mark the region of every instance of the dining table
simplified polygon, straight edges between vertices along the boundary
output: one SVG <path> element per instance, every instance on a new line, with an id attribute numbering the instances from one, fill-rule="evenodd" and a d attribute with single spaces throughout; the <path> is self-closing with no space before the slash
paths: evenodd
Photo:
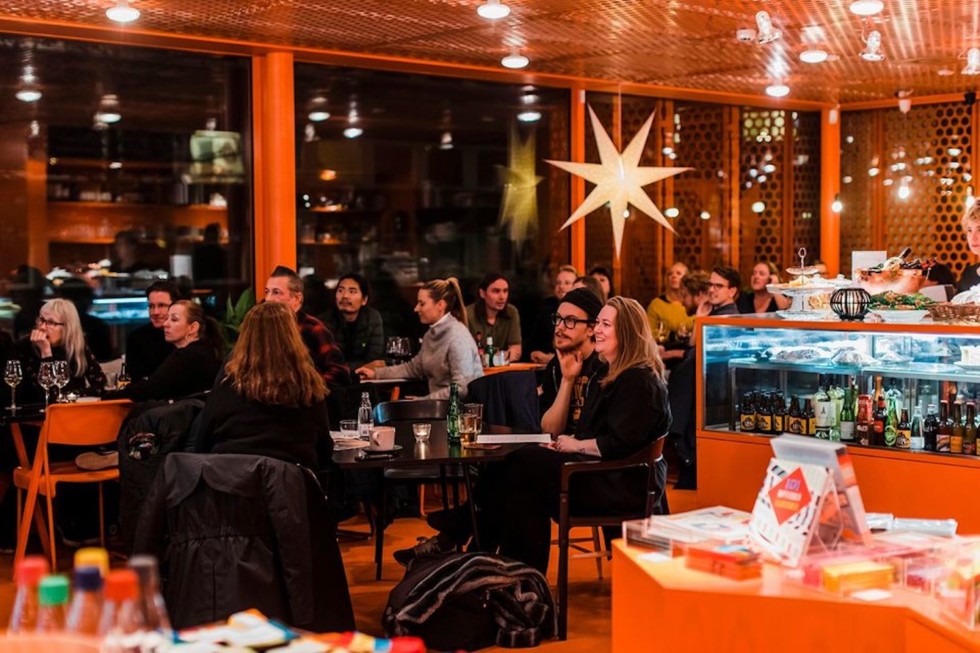
<path id="1" fill-rule="evenodd" d="M 384 476 L 385 470 L 406 470 L 437 466 L 443 471 L 450 466 L 458 466 L 461 470 L 469 506 L 469 513 L 473 530 L 473 546 L 479 548 L 480 544 L 476 508 L 473 498 L 473 470 L 475 466 L 502 462 L 509 454 L 527 445 L 522 443 L 485 445 L 449 445 L 446 420 L 403 420 L 383 424 L 395 428 L 395 449 L 388 451 L 375 451 L 356 443 L 356 439 L 335 438 L 332 460 L 335 466 L 343 470 L 371 470 L 379 476 L 379 490 L 376 503 L 375 544 L 376 579 L 381 580 L 384 540 L 386 500 L 386 485 Z M 429 441 L 422 443 L 416 442 L 412 425 L 419 422 L 431 423 Z M 513 428 L 484 424 L 483 433 L 512 434 Z"/>

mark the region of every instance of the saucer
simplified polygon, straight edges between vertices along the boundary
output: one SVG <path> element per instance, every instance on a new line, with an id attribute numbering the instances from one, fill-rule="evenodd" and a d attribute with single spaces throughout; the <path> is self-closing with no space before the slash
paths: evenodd
<path id="1" fill-rule="evenodd" d="M 388 449 L 382 449 L 371 446 L 366 447 L 365 451 L 372 453 L 391 453 L 396 452 L 402 450 L 402 445 L 395 444 L 392 448 Z"/>

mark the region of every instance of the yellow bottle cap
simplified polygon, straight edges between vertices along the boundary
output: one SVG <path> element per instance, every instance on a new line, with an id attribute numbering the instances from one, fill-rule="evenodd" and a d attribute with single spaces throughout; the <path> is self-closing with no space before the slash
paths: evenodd
<path id="1" fill-rule="evenodd" d="M 109 571 L 109 558 L 108 553 L 105 549 L 97 547 L 89 547 L 77 550 L 74 557 L 74 564 L 75 568 L 88 566 L 100 568 L 99 569 L 103 578 L 106 577 Z"/>

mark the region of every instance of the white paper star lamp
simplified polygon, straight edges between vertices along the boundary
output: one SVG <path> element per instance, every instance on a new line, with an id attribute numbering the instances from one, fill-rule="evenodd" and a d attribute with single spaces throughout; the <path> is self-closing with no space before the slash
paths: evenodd
<path id="1" fill-rule="evenodd" d="M 537 224 L 538 216 L 537 187 L 544 177 L 536 175 L 536 150 L 534 132 L 523 141 L 518 134 L 516 127 L 512 126 L 510 135 L 507 167 L 498 166 L 503 186 L 503 197 L 498 221 L 500 225 L 507 225 L 510 239 L 516 242 L 526 239 L 530 229 Z"/>
<path id="2" fill-rule="evenodd" d="M 618 152 L 590 105 L 589 111 L 601 163 L 582 163 L 545 160 L 551 164 L 595 184 L 594 188 L 582 203 L 560 228 L 566 228 L 589 213 L 609 203 L 617 258 L 620 253 L 628 206 L 631 205 L 674 232 L 674 229 L 642 188 L 654 182 L 694 169 L 683 167 L 640 167 L 639 162 L 650 131 L 654 114 L 650 116 L 622 153 Z"/>

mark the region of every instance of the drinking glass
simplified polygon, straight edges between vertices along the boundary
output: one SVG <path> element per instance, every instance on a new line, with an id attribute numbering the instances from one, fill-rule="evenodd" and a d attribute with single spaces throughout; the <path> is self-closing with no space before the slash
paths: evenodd
<path id="1" fill-rule="evenodd" d="M 470 444 L 475 442 L 478 431 L 479 417 L 471 413 L 465 413 L 461 416 L 460 439 L 462 444 Z"/>
<path id="2" fill-rule="evenodd" d="M 413 431 L 416 442 L 421 443 L 429 442 L 428 441 L 430 437 L 431 427 L 431 423 L 413 423 Z"/>
<path id="3" fill-rule="evenodd" d="M 18 408 L 15 403 L 15 396 L 16 386 L 22 381 L 22 370 L 19 360 L 8 360 L 5 365 L 4 380 L 11 389 L 11 402 L 8 408 L 13 414 Z"/>
<path id="4" fill-rule="evenodd" d="M 482 432 L 482 422 L 483 404 L 475 403 L 469 403 L 463 405 L 463 415 L 474 415 L 476 418 L 476 432 L 478 433 Z"/>
<path id="5" fill-rule="evenodd" d="M 345 438 L 355 439 L 359 437 L 358 421 L 355 419 L 348 419 L 346 420 L 340 420 L 340 428 L 341 436 Z"/>
<path id="6" fill-rule="evenodd" d="M 37 377 L 37 382 L 44 390 L 44 410 L 48 407 L 49 393 L 50 389 L 55 385 L 55 371 L 53 362 L 48 361 L 41 363 Z"/>
<path id="7" fill-rule="evenodd" d="M 56 361 L 54 364 L 54 381 L 57 388 L 57 396 L 56 403 L 63 401 L 63 388 L 69 383 L 70 379 L 69 367 L 66 361 Z"/>

